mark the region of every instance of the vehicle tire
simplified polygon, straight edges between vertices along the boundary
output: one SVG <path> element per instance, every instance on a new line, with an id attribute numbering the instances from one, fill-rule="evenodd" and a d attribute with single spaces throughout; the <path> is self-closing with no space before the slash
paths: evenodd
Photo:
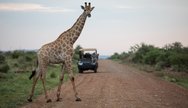
<path id="1" fill-rule="evenodd" d="M 98 63 L 96 63 L 96 68 L 95 66 L 94 71 L 96 74 L 98 67 Z"/>
<path id="2" fill-rule="evenodd" d="M 95 67 L 94 72 L 97 73 L 97 68 L 96 69 Z"/>
<path id="3" fill-rule="evenodd" d="M 83 73 L 83 70 L 79 69 L 79 73 Z"/>

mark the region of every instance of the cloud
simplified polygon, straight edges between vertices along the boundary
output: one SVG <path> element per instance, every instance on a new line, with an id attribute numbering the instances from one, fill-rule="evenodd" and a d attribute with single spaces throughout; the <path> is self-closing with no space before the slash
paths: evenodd
<path id="1" fill-rule="evenodd" d="M 56 13 L 61 12 L 59 13 L 64 12 L 71 12 L 76 11 L 72 9 L 68 9 L 56 7 L 52 7 L 44 6 L 40 4 L 28 3 L 0 3 L 0 11 L 15 11 L 30 12 L 45 12 Z"/>

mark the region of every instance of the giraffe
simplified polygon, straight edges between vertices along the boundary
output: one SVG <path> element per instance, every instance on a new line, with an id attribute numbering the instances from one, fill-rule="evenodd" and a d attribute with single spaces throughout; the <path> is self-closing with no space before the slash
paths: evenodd
<path id="1" fill-rule="evenodd" d="M 81 100 L 78 96 L 75 85 L 75 79 L 73 74 L 72 65 L 73 49 L 73 45 L 80 35 L 86 21 L 87 17 L 91 17 L 91 12 L 94 8 L 95 7 L 91 7 L 91 3 L 89 3 L 85 2 L 85 6 L 81 6 L 81 10 L 82 8 L 84 11 L 79 17 L 72 27 L 66 31 L 61 34 L 56 40 L 50 43 L 44 45 L 38 50 L 37 55 L 37 67 L 33 70 L 31 75 L 29 78 L 30 80 L 33 76 L 33 83 L 32 87 L 31 92 L 28 99 L 29 102 L 32 102 L 32 98 L 34 94 L 35 86 L 39 78 L 41 79 L 45 95 L 45 98 L 47 103 L 52 101 L 48 96 L 45 85 L 46 81 L 45 75 L 46 77 L 47 66 L 50 64 L 62 64 L 61 71 L 60 81 L 58 86 L 57 93 L 57 100 L 55 101 L 60 101 L 60 95 L 61 87 L 63 82 L 64 74 L 64 70 L 66 70 L 71 81 L 73 88 L 74 93 L 76 100 L 77 101 L 81 101 Z"/>

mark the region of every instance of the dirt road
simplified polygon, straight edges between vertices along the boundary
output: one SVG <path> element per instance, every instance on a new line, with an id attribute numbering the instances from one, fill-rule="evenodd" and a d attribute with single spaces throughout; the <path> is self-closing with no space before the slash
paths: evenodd
<path id="1" fill-rule="evenodd" d="M 35 102 L 29 103 L 22 108 L 188 108 L 188 90 L 187 90 L 172 83 L 162 80 L 159 78 L 147 73 L 145 73 L 131 67 L 124 65 L 108 60 L 100 60 L 99 63 L 99 68 L 98 73 L 88 72 L 83 73 L 76 76 L 76 84 L 79 95 L 83 101 L 79 102 L 76 102 L 74 96 L 71 83 L 69 81 L 63 84 L 62 89 L 62 101 L 56 103 L 56 89 L 49 91 L 51 99 L 54 101 L 50 103 L 45 103 L 44 96 L 42 95 L 33 101 Z"/>

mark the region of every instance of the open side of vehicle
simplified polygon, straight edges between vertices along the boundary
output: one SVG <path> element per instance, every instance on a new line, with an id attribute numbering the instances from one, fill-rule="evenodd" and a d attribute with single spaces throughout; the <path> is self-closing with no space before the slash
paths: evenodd
<path id="1" fill-rule="evenodd" d="M 88 70 L 93 70 L 96 74 L 98 67 L 98 58 L 99 54 L 97 54 L 97 50 L 93 48 L 89 48 L 91 49 L 80 49 L 79 51 L 79 55 L 80 59 L 77 64 L 79 72 L 79 73 L 83 73 L 83 71 Z"/>

